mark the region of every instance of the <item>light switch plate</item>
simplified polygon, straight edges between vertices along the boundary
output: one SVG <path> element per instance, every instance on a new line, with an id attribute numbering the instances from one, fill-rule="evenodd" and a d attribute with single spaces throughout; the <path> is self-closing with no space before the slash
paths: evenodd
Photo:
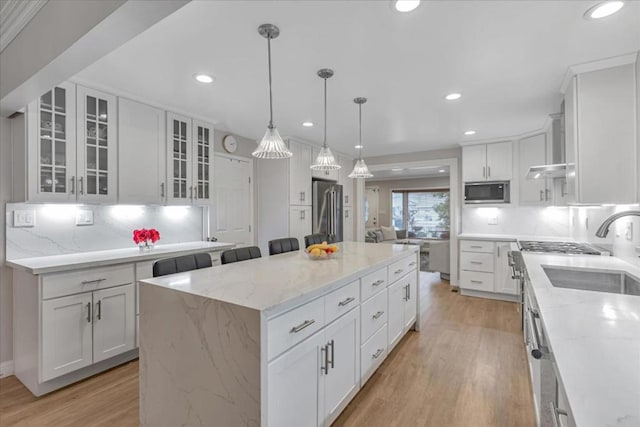
<path id="1" fill-rule="evenodd" d="M 78 226 L 82 226 L 93 225 L 94 223 L 93 211 L 91 210 L 81 210 L 76 213 L 76 225 Z"/>
<path id="2" fill-rule="evenodd" d="M 13 210 L 13 227 L 35 227 L 36 221 L 36 217 L 35 210 Z"/>
<path id="3" fill-rule="evenodd" d="M 492 217 L 488 218 L 488 225 L 497 225 L 498 223 L 498 217 L 496 216 L 497 217 Z"/>

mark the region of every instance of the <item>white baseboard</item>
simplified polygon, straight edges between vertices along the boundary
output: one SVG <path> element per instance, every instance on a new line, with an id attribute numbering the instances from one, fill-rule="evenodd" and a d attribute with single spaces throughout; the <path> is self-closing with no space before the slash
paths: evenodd
<path id="1" fill-rule="evenodd" d="M 1 362 L 0 365 L 0 378 L 10 376 L 14 374 L 14 366 L 13 359 L 9 361 Z"/>

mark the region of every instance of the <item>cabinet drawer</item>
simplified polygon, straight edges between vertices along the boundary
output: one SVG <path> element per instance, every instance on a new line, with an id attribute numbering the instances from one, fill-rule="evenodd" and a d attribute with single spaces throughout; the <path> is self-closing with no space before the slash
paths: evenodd
<path id="1" fill-rule="evenodd" d="M 463 270 L 483 272 L 492 273 L 494 272 L 494 258 L 493 254 L 485 253 L 461 252 L 460 257 L 460 268 Z"/>
<path id="2" fill-rule="evenodd" d="M 362 304 L 361 309 L 361 342 L 363 343 L 369 339 L 378 329 L 387 323 L 387 292 L 382 292 Z"/>
<path id="3" fill-rule="evenodd" d="M 81 270 L 69 272 L 51 274 L 42 276 L 42 299 L 48 299 L 63 296 L 126 284 L 134 282 L 134 268 L 133 264 L 125 264 L 121 265 Z"/>
<path id="4" fill-rule="evenodd" d="M 486 241 L 480 241 L 460 240 L 460 250 L 468 252 L 476 252 L 493 253 L 495 246 L 494 242 Z"/>
<path id="5" fill-rule="evenodd" d="M 387 268 L 385 267 L 370 274 L 366 276 L 361 279 L 361 300 L 364 301 L 380 291 L 385 289 L 387 285 Z"/>
<path id="6" fill-rule="evenodd" d="M 325 323 L 328 324 L 350 310 L 359 305 L 360 301 L 359 290 L 360 281 L 357 280 L 336 290 L 325 296 Z"/>
<path id="7" fill-rule="evenodd" d="M 412 270 L 415 270 L 417 266 L 416 254 L 408 257 L 389 265 L 388 270 L 388 274 L 389 284 L 393 283 Z"/>
<path id="8" fill-rule="evenodd" d="M 364 386 L 365 383 L 380 365 L 387 355 L 387 324 L 377 331 L 366 343 L 361 346 L 361 386 Z"/>
<path id="9" fill-rule="evenodd" d="M 324 314 L 325 302 L 324 298 L 319 298 L 273 319 L 269 320 L 267 325 L 268 333 L 268 359 L 270 360 L 279 354 L 303 340 L 322 328 L 325 323 Z"/>
<path id="10" fill-rule="evenodd" d="M 492 273 L 479 272 L 465 271 L 461 271 L 460 276 L 460 287 L 464 289 L 468 289 L 480 291 L 490 292 L 494 292 L 494 274 Z"/>

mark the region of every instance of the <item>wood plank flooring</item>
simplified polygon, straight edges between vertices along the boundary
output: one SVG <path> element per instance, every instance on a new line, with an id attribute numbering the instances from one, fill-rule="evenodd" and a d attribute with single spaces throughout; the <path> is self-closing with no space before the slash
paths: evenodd
<path id="1" fill-rule="evenodd" d="M 340 427 L 365 426 L 369 427 L 410 426 L 466 427 L 471 426 L 523 427 L 534 426 L 535 422 L 524 348 L 515 304 L 460 296 L 450 291 L 447 283 L 438 281 L 433 274 L 421 273 L 422 311 L 422 332 L 409 332 L 334 424 Z M 0 379 L 0 426 L 74 426 L 138 426 L 138 362 L 134 361 L 40 398 L 36 398 L 14 377 Z"/>

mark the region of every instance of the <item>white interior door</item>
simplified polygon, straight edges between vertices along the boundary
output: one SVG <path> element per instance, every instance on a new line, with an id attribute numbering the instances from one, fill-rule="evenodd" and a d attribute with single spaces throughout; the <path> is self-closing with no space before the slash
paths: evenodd
<path id="1" fill-rule="evenodd" d="M 252 184 L 253 164 L 252 160 L 237 157 L 215 154 L 214 166 L 215 204 L 213 210 L 213 216 L 211 224 L 212 235 L 222 242 L 234 243 L 239 246 L 250 246 L 254 244 L 254 235 L 252 227 L 253 221 L 253 199 Z"/>
<path id="2" fill-rule="evenodd" d="M 379 188 L 365 188 L 365 227 L 369 228 L 372 227 L 379 227 Z"/>

